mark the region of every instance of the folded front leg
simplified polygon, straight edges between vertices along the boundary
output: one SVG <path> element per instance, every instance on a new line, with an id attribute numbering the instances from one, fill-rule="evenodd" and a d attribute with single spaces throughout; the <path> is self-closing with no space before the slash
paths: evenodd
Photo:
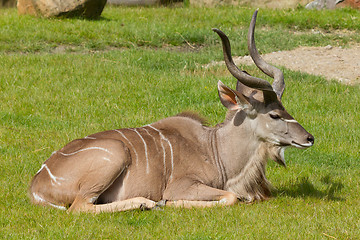
<path id="1" fill-rule="evenodd" d="M 166 203 L 167 206 L 183 207 L 187 208 L 196 207 L 210 207 L 218 205 L 222 205 L 226 206 L 233 205 L 238 201 L 237 197 L 234 193 L 214 188 L 203 184 L 198 182 L 193 182 L 190 180 L 182 180 L 186 182 L 173 183 L 167 190 L 164 195 L 164 199 L 168 200 Z"/>
<path id="2" fill-rule="evenodd" d="M 76 198 L 73 204 L 69 209 L 70 212 L 90 212 L 94 213 L 111 212 L 115 212 L 126 211 L 136 209 L 150 209 L 155 207 L 156 203 L 156 202 L 146 198 L 140 197 L 133 198 L 114 202 L 105 204 L 98 204 L 100 205 L 90 203 L 89 200 L 84 199 L 81 197 L 77 197 L 79 198 Z"/>

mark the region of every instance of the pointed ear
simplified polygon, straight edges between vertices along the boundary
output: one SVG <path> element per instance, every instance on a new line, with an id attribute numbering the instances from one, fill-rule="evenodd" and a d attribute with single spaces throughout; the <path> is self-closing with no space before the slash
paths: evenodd
<path id="1" fill-rule="evenodd" d="M 274 102 L 280 101 L 281 103 L 280 97 L 278 97 L 276 93 L 272 91 L 265 91 L 263 92 L 264 100 L 264 101 L 266 105 L 270 104 Z"/>
<path id="2" fill-rule="evenodd" d="M 218 83 L 218 89 L 219 97 L 223 105 L 230 110 L 240 110 L 238 109 L 248 110 L 253 109 L 251 105 L 248 101 L 245 96 L 244 96 L 240 93 L 233 90 L 225 85 L 220 81 Z"/>

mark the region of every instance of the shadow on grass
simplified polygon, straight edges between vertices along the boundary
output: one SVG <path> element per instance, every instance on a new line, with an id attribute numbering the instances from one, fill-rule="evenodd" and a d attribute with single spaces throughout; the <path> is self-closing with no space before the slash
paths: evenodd
<path id="1" fill-rule="evenodd" d="M 334 201 L 343 201 L 346 199 L 337 196 L 341 191 L 344 186 L 341 182 L 332 181 L 330 176 L 328 175 L 322 178 L 321 177 L 321 182 L 326 185 L 327 185 L 327 189 L 323 190 L 319 190 L 310 182 L 308 176 L 298 180 L 299 181 L 291 186 L 280 188 L 273 191 L 274 196 L 283 196 L 283 195 L 295 198 L 304 198 L 309 197 Z"/>

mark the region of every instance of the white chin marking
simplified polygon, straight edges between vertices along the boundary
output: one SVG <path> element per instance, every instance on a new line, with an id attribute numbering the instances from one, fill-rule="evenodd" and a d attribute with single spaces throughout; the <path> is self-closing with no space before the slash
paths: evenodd
<path id="1" fill-rule="evenodd" d="M 301 144 L 302 145 L 292 142 L 294 143 L 291 143 L 292 146 L 298 148 L 302 149 L 310 147 L 314 144 L 311 143 Z"/>

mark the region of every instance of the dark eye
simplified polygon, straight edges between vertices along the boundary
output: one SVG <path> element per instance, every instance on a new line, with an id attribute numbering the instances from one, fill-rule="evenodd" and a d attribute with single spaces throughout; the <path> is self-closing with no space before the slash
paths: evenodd
<path id="1" fill-rule="evenodd" d="M 278 114 L 274 113 L 271 113 L 269 114 L 272 119 L 280 119 L 280 116 Z"/>

